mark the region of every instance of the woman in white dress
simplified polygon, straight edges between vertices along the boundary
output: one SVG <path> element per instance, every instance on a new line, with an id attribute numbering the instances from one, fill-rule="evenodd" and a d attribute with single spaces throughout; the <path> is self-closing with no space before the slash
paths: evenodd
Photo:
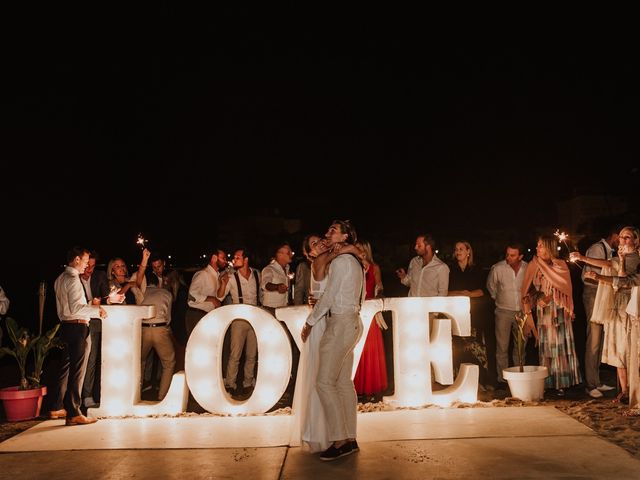
<path id="1" fill-rule="evenodd" d="M 319 346 L 327 324 L 323 317 L 311 330 L 307 338 L 303 337 L 303 345 L 300 356 L 293 409 L 296 420 L 300 422 L 300 438 L 302 447 L 313 453 L 325 450 L 334 442 L 328 439 L 327 422 L 316 388 L 315 383 L 319 364 Z M 311 275 L 309 295 L 309 302 L 312 306 L 321 296 L 324 291 L 327 279 L 327 273 L 330 262 L 340 253 L 354 253 L 358 251 L 352 246 L 344 247 L 338 251 L 330 252 L 325 241 L 319 235 L 309 235 L 306 240 L 306 248 L 311 259 Z"/>

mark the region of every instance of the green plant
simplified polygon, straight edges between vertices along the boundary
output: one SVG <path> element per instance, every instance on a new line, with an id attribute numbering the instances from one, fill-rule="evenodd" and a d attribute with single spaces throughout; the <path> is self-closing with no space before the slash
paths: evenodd
<path id="1" fill-rule="evenodd" d="M 32 375 L 28 377 L 33 387 L 36 388 L 40 387 L 40 379 L 43 369 L 44 360 L 52 348 L 62 348 L 63 346 L 62 342 L 56 335 L 61 324 L 56 324 L 55 326 L 43 335 L 40 335 L 32 341 L 32 349 L 34 357 L 34 369 Z"/>
<path id="2" fill-rule="evenodd" d="M 17 361 L 20 372 L 20 382 L 19 389 L 23 390 L 40 387 L 40 378 L 45 358 L 52 348 L 62 348 L 62 343 L 56 336 L 59 326 L 58 324 L 50 330 L 44 335 L 32 337 L 29 331 L 24 327 L 20 327 L 16 321 L 9 316 L 6 320 L 9 337 L 13 344 L 13 348 L 5 347 L 0 348 L 2 354 L 8 354 L 14 357 Z M 33 351 L 34 357 L 34 371 L 28 378 L 26 374 L 27 359 L 30 351 Z"/>

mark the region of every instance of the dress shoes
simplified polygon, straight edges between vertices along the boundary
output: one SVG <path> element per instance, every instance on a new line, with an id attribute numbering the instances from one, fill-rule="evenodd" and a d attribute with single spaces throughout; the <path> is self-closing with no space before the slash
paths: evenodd
<path id="1" fill-rule="evenodd" d="M 332 445 L 326 450 L 320 454 L 320 460 L 325 461 L 332 461 L 347 455 L 354 453 L 351 441 L 348 441 L 340 447 L 335 447 L 335 445 Z"/>
<path id="2" fill-rule="evenodd" d="M 589 396 L 593 398 L 599 398 L 603 397 L 603 393 L 597 388 L 591 389 L 591 390 L 587 388 L 586 391 Z"/>
<path id="3" fill-rule="evenodd" d="M 49 412 L 49 419 L 59 419 L 66 418 L 67 414 L 66 410 L 65 409 L 61 409 L 59 410 L 53 410 Z"/>
<path id="4" fill-rule="evenodd" d="M 598 385 L 597 389 L 602 392 L 610 391 L 615 389 L 616 388 L 605 384 L 603 384 L 599 386 Z"/>
<path id="5" fill-rule="evenodd" d="M 66 418 L 66 423 L 64 424 L 68 426 L 75 425 L 85 425 L 92 424 L 97 422 L 97 418 L 89 417 L 87 417 L 83 415 L 77 415 L 79 416 L 70 417 Z"/>

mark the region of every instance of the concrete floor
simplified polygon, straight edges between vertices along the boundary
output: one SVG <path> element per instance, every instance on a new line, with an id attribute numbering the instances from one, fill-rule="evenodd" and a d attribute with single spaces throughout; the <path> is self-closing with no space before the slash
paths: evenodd
<path id="1" fill-rule="evenodd" d="M 333 462 L 324 462 L 296 447 L 288 447 L 289 416 L 156 418 L 152 419 L 112 419 L 81 427 L 64 427 L 61 421 L 46 421 L 0 444 L 0 478 L 13 478 L 17 475 L 46 479 L 69 478 L 180 478 L 323 479 L 362 478 L 371 479 L 480 478 L 521 479 L 540 478 L 621 479 L 640 478 L 640 462 L 622 449 L 598 437 L 592 430 L 552 407 L 504 408 L 433 409 L 367 413 L 358 416 L 360 452 Z"/>

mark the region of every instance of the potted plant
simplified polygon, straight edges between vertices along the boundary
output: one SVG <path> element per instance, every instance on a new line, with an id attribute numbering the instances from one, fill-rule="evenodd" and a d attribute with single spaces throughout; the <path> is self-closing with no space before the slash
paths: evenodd
<path id="1" fill-rule="evenodd" d="M 40 379 L 42 372 L 44 361 L 49 352 L 53 348 L 61 348 L 62 344 L 56 336 L 59 327 L 59 323 L 43 335 L 32 337 L 27 329 L 19 326 L 13 318 L 8 317 L 6 322 L 10 340 L 13 344 L 13 348 L 4 347 L 0 348 L 0 355 L 8 354 L 14 357 L 17 361 L 21 377 L 19 385 L 0 389 L 0 398 L 3 402 L 8 421 L 17 421 L 35 418 L 39 416 L 43 396 L 47 393 L 46 387 L 40 385 Z M 33 371 L 31 375 L 27 375 L 27 361 L 29 352 L 33 352 Z"/>
<path id="2" fill-rule="evenodd" d="M 519 311 L 515 315 L 515 324 L 512 331 L 514 340 L 514 345 L 518 360 L 518 365 L 503 370 L 503 378 L 508 382 L 511 395 L 524 401 L 536 401 L 542 399 L 544 395 L 544 381 L 548 374 L 548 369 L 544 366 L 525 366 L 525 349 L 528 326 L 535 334 L 535 325 L 532 320 L 528 325 L 529 314 Z"/>

